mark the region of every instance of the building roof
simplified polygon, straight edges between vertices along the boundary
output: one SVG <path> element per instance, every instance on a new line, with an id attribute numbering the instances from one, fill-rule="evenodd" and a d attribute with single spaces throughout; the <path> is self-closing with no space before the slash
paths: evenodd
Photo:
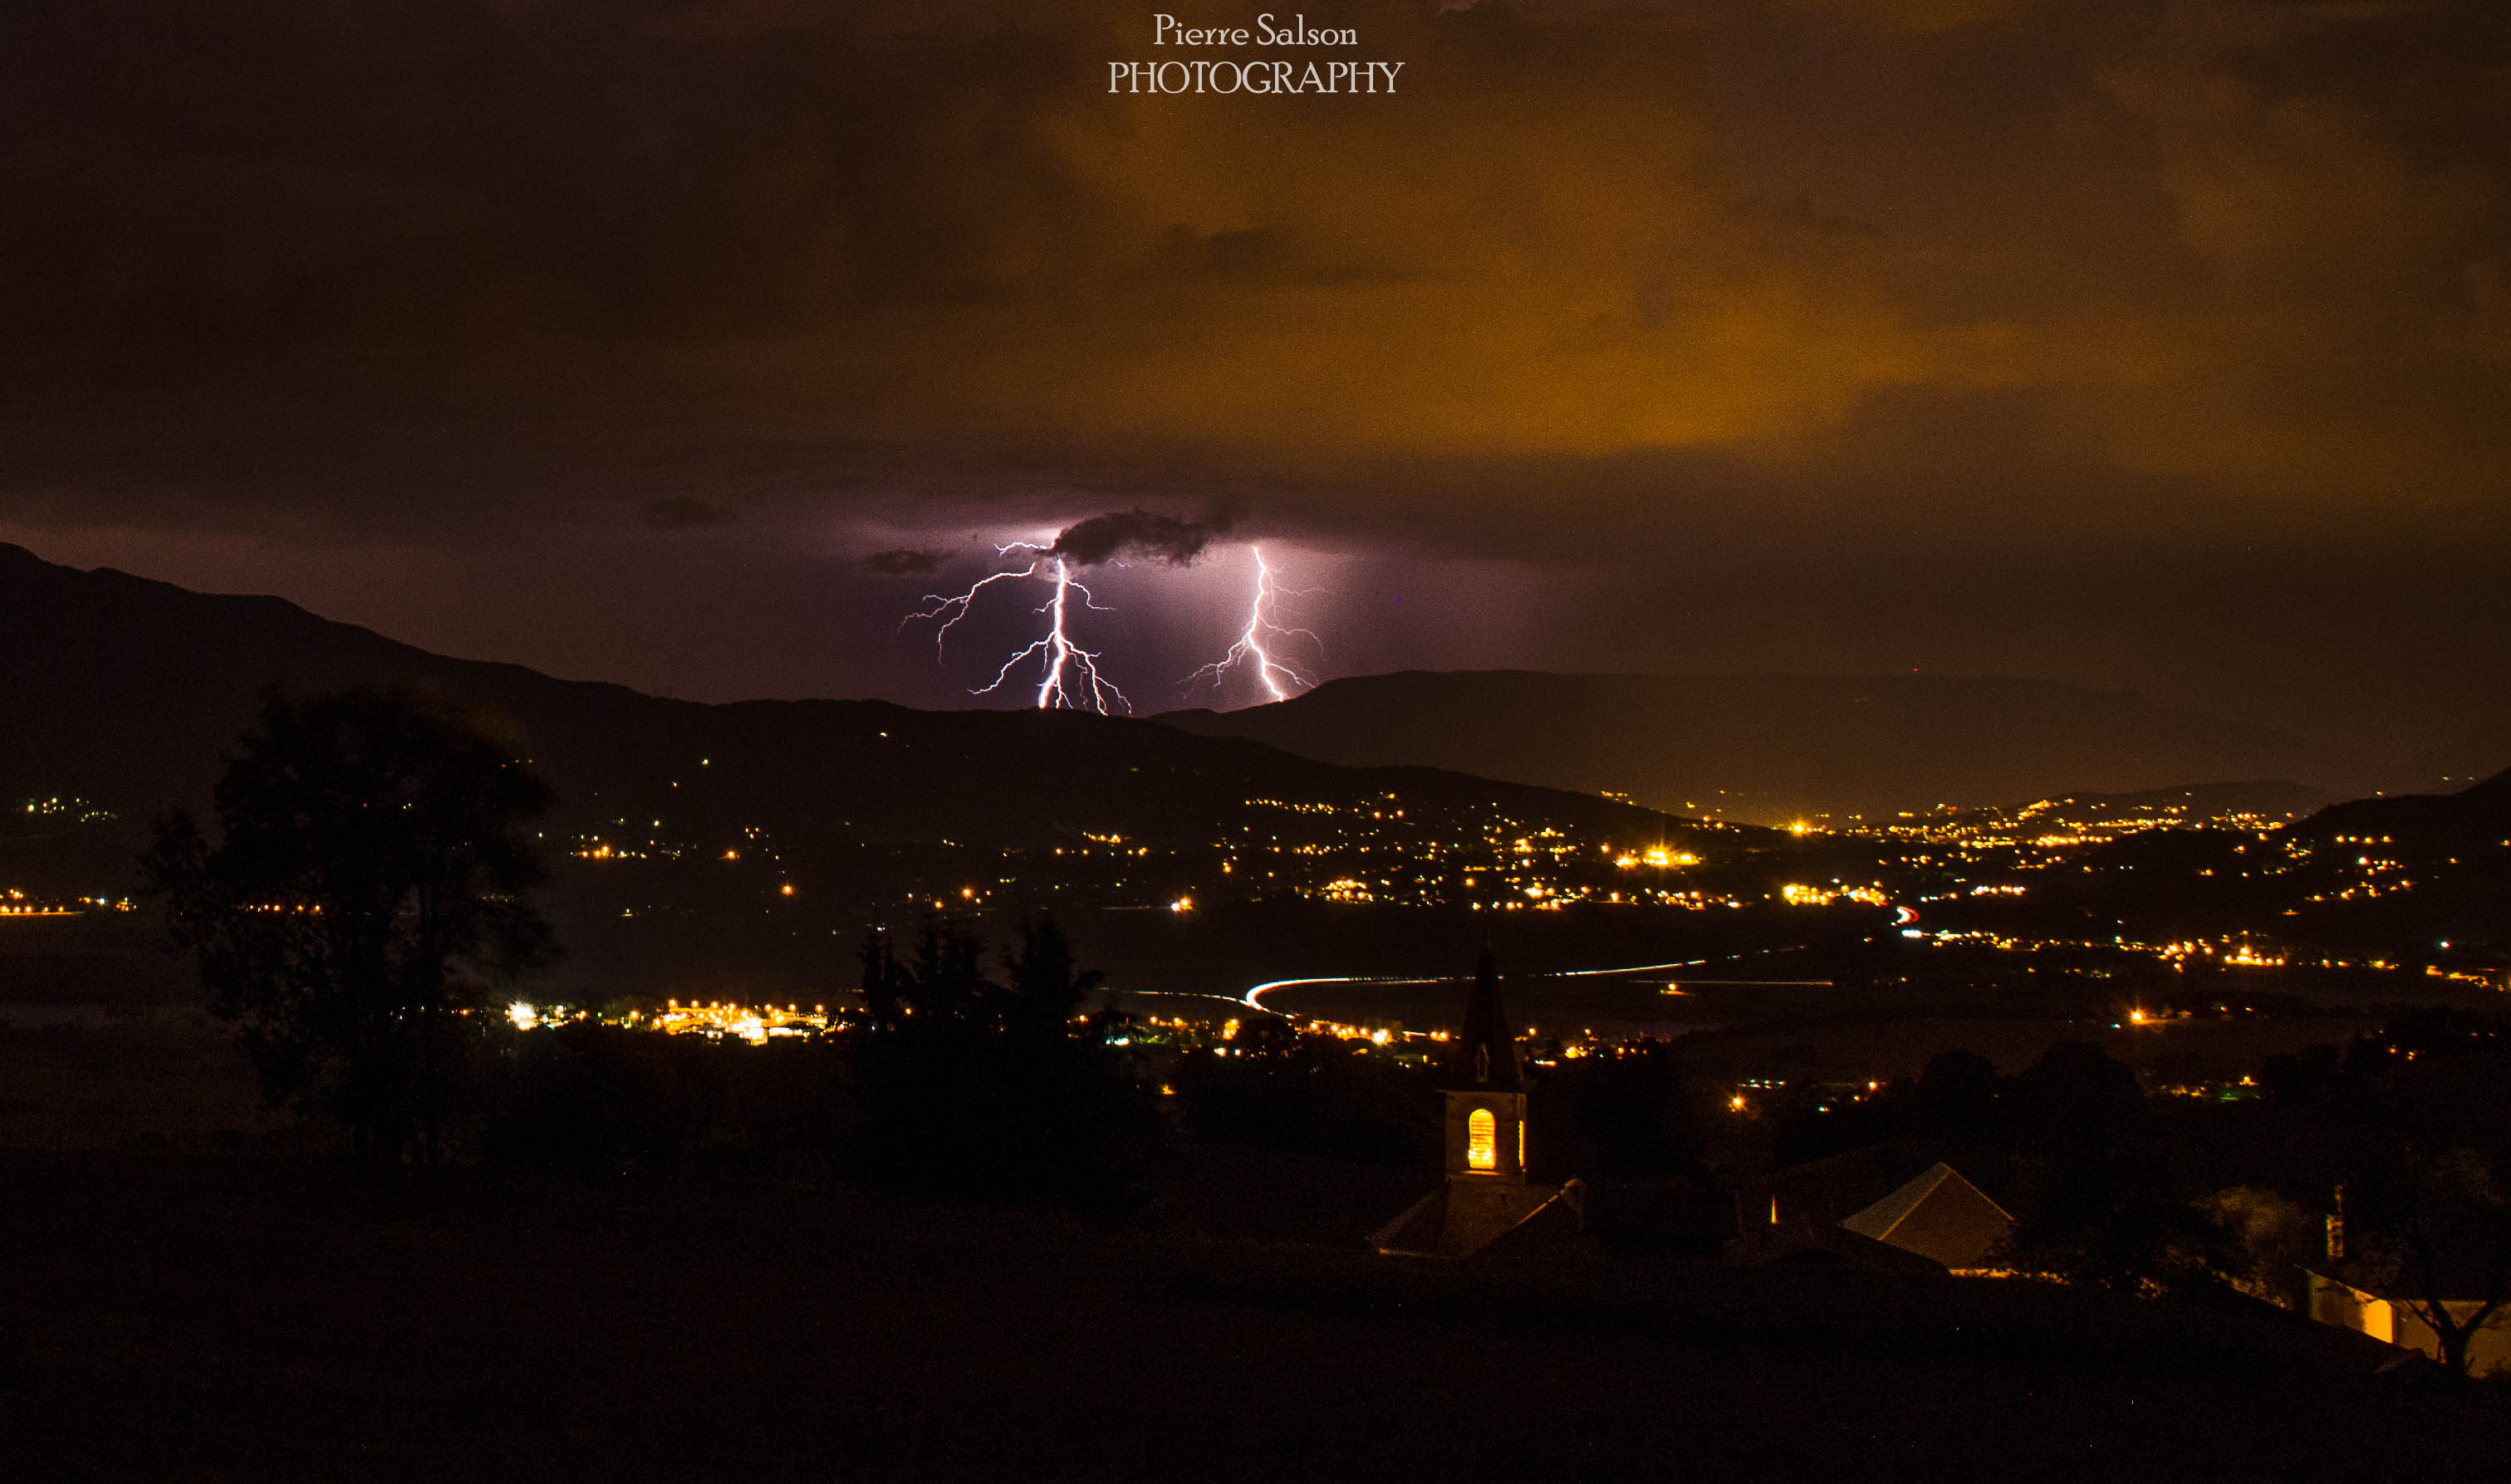
<path id="1" fill-rule="evenodd" d="M 1839 1223 L 1848 1231 L 1930 1258 L 1950 1268 L 1976 1268 L 1988 1261 L 2013 1228 L 2013 1218 L 1949 1165 L 1940 1161 L 1893 1193 Z"/>
<path id="2" fill-rule="evenodd" d="M 1449 1090 L 1518 1092 L 1526 1089 L 1516 1046 L 1515 1027 L 1505 1011 L 1493 953 L 1487 943 L 1481 952 L 1474 983 L 1469 995 L 1462 1031 L 1452 1045 L 1442 1086 Z"/>
<path id="3" fill-rule="evenodd" d="M 1608 1246 L 1627 1248 L 1690 1249 L 1713 1256 L 1724 1241 L 1738 1235 L 1737 1201 L 1734 1194 L 1675 1177 L 1590 1182 L 1583 1208 L 1585 1230 Z"/>
<path id="4" fill-rule="evenodd" d="M 1852 1267 L 1874 1272 L 1943 1275 L 1947 1267 L 1942 1261 L 1833 1225 L 1804 1220 L 1791 1220 L 1771 1225 L 1748 1225 L 1741 1235 L 1723 1244 L 1724 1261 L 1733 1266 L 1759 1266 L 1769 1264 Z"/>
<path id="5" fill-rule="evenodd" d="M 1581 1233 L 1581 1187 L 1574 1181 L 1566 1188 L 1450 1180 L 1368 1237 L 1371 1245 L 1390 1255 L 1466 1257 L 1496 1248 L 1495 1256 L 1537 1257 L 1574 1250 Z"/>

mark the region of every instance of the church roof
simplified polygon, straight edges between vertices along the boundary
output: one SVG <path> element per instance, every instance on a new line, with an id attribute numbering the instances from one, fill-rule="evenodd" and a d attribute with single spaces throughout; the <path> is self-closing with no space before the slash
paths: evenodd
<path id="1" fill-rule="evenodd" d="M 1895 1192 L 1839 1223 L 1849 1231 L 1933 1259 L 1950 1268 L 1972 1268 L 1988 1260 L 2014 1225 L 2012 1217 L 1950 1166 L 1940 1161 Z"/>
<path id="2" fill-rule="evenodd" d="M 1799 1266 L 1845 1266 L 1880 1273 L 1944 1274 L 1948 1267 L 1936 1258 L 1838 1226 L 1797 1219 L 1774 1225 L 1748 1225 L 1739 1236 L 1723 1244 L 1724 1261 L 1735 1266 L 1759 1266 L 1772 1263 Z"/>
<path id="3" fill-rule="evenodd" d="M 1461 1186 L 1452 1179 L 1368 1237 L 1371 1245 L 1389 1255 L 1465 1257 L 1491 1250 L 1495 1256 L 1541 1257 L 1579 1249 L 1581 1189 L 1574 1181 L 1567 1187 L 1486 1184 Z"/>
<path id="4" fill-rule="evenodd" d="M 1493 953 L 1487 944 L 1482 950 L 1460 1035 L 1452 1044 L 1444 1085 L 1447 1089 L 1505 1092 L 1523 1091 L 1526 1085 L 1519 1063 L 1514 1025 L 1505 1012 Z"/>

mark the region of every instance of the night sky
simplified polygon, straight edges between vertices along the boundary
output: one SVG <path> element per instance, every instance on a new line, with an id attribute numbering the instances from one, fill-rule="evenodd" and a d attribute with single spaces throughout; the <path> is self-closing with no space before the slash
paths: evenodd
<path id="1" fill-rule="evenodd" d="M 1018 599 L 971 623 L 946 667 L 901 615 L 1011 541 L 1132 508 L 1228 526 L 1192 567 L 1105 567 L 1089 635 L 1144 710 L 1183 703 L 1182 677 L 1228 643 L 1258 540 L 1294 586 L 1328 675 L 1405 666 L 2020 673 L 2140 688 L 2163 700 L 2360 737 L 2475 728 L 2510 716 L 2511 11 L 2497 4 L 1879 0 L 1452 7 L 1308 2 L 1309 22 L 1356 28 L 1358 48 L 1186 55 L 1404 61 L 1394 96 L 1107 96 L 1109 60 L 1155 59 L 1150 17 L 1251 26 L 1265 5 L 367 0 L 18 0 L 0 20 L 0 535 L 52 559 L 288 598 L 427 647 L 697 698 L 856 694 L 957 705 L 1028 615 Z"/>

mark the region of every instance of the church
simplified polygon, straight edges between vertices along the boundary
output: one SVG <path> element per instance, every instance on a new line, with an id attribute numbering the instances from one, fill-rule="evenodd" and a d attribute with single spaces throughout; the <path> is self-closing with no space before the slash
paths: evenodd
<path id="1" fill-rule="evenodd" d="M 1645 1251 L 1751 1267 L 1771 1262 L 1847 1265 L 1877 1271 L 1946 1273 L 1989 1264 L 2012 1231 L 2013 1219 L 1960 1174 L 1941 1162 L 1840 1221 L 1803 1209 L 1782 1220 L 1780 1192 L 1764 1184 L 1769 1223 L 1743 1220 L 1747 1193 L 1672 1178 L 1546 1185 L 1529 1182 L 1527 1105 L 1531 1084 L 1505 1006 L 1493 956 L 1487 945 L 1478 964 L 1460 1034 L 1450 1042 L 1437 1081 L 1444 1105 L 1444 1177 L 1440 1187 L 1368 1237 L 1380 1253 L 1403 1256 L 1551 1258 L 1569 1254 Z M 1817 1178 L 1838 1161 L 1824 1161 L 1791 1173 Z M 1790 1205 L 1805 1203 L 1796 1185 L 1790 1186 Z"/>
<path id="2" fill-rule="evenodd" d="M 1487 945 L 1480 958 L 1461 1032 L 1450 1044 L 1439 1084 L 1445 1106 L 1445 1177 L 1441 1187 L 1370 1237 L 1372 1247 L 1396 1255 L 1465 1257 L 1492 1249 L 1544 1249 L 1573 1241 L 1580 1230 L 1583 1187 L 1575 1180 L 1559 1187 L 1528 1183 L 1526 1111 L 1529 1084 L 1505 1008 L 1493 955 Z"/>

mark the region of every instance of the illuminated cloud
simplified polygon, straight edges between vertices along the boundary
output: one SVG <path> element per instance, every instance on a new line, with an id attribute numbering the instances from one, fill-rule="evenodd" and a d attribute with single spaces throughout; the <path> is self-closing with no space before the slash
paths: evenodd
<path id="1" fill-rule="evenodd" d="M 1067 558 L 1078 568 L 1129 557 L 1145 559 L 1177 566 L 1191 565 L 1213 540 L 1228 530 L 1232 519 L 1225 514 L 1199 520 L 1134 510 L 1090 516 L 1063 529 L 1048 550 L 1051 554 Z"/>
<path id="2" fill-rule="evenodd" d="M 449 477 L 544 484 L 551 465 L 612 486 L 664 463 L 797 499 L 855 499 L 866 467 L 947 463 L 1115 479 L 1166 460 L 1265 483 L 1325 475 L 1351 485 L 1390 459 L 1582 460 L 1704 449 L 1780 467 L 1831 460 L 1879 399 L 1936 398 L 2045 467 L 2094 459 L 2236 502 L 2474 499 L 2504 456 L 2503 124 L 2491 98 L 2503 43 L 2482 5 L 2054 4 L 1963 0 L 1347 8 L 1371 54 L 1407 59 L 1407 92 L 1370 101 L 1106 95 L 1090 81 L 1106 57 L 1144 50 L 1146 19 L 1000 5 L 511 7 L 475 2 L 377 9 L 314 32 L 273 3 L 124 25 L 68 3 L 27 6 L 8 23 L 6 173 L 13 187 L 8 370 L 31 390 L 11 500 L 82 482 L 160 505 L 173 482 L 270 494 L 364 465 L 371 498 L 328 480 L 326 514 L 406 516 L 396 483 Z M 186 60 L 208 48 L 234 63 L 224 96 L 289 96 L 289 108 L 221 108 L 206 132 Z M 381 69 L 407 88 L 380 105 L 363 79 Z"/>
<path id="3" fill-rule="evenodd" d="M 1976 631 L 2048 636 L 1967 659 L 2113 678 L 2156 663 L 2143 638 L 2083 648 L 2121 623 L 2114 587 L 2074 576 L 2085 562 L 2142 584 L 2141 602 L 2246 634 L 2214 596 L 2221 565 L 2177 554 L 2282 543 L 2296 571 L 2383 543 L 2379 571 L 2407 575 L 2502 544 L 2499 470 L 2511 466 L 2511 140 L 2498 96 L 2511 43 L 2487 0 L 2370 6 L 2233 0 L 1540 0 L 1503 6 L 1364 0 L 1336 11 L 1370 56 L 1405 60 L 1402 92 L 1373 99 L 1107 95 L 1104 63 L 1147 52 L 1148 14 L 1009 3 L 431 0 L 357 7 L 312 26 L 281 0 L 111 7 L 34 0 L 0 17 L 0 522 L 21 532 L 126 531 L 133 551 L 187 531 L 321 547 L 514 549 L 518 532 L 623 531 L 669 546 L 670 581 L 732 590 L 771 542 L 886 590 L 852 552 L 1046 533 L 1081 511 L 1161 511 L 1227 496 L 1263 513 L 1256 538 L 1430 563 L 1507 562 L 1524 600 L 1455 632 L 1452 664 L 1530 639 L 1516 616 L 1626 593 L 1594 628 L 1634 664 L 1866 662 Z M 2375 586 L 2328 632 L 2432 605 Z M 1337 663 L 1366 663 L 1371 622 L 1336 613 Z M 2232 677 L 2265 673 L 2247 636 L 2204 662 Z M 792 662 L 812 684 L 849 683 L 846 658 Z M 1550 663 L 1597 652 L 1565 636 Z"/>

